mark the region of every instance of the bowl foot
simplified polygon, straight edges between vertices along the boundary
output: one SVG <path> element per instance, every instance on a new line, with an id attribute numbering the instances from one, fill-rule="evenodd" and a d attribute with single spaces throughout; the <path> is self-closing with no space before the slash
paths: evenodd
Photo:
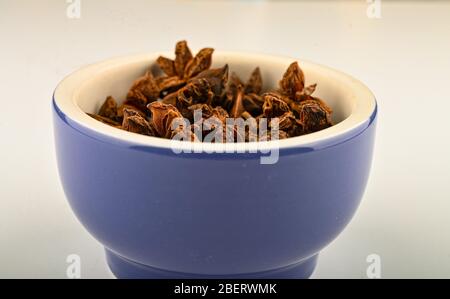
<path id="1" fill-rule="evenodd" d="M 316 266 L 318 255 L 312 257 L 290 266 L 262 272 L 244 274 L 228 275 L 208 275 L 174 272 L 156 268 L 137 263 L 122 257 L 106 249 L 106 256 L 108 265 L 115 276 L 120 279 L 305 279 L 311 276 Z"/>

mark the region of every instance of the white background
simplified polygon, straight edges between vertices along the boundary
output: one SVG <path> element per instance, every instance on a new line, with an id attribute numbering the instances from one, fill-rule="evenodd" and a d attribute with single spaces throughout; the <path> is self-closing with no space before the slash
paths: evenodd
<path id="1" fill-rule="evenodd" d="M 106 265 L 101 245 L 92 238 L 75 218 L 66 201 L 58 177 L 55 158 L 51 117 L 51 96 L 56 84 L 67 74 L 83 65 L 119 55 L 172 49 L 177 40 L 187 39 L 194 48 L 211 46 L 217 49 L 254 51 L 304 58 L 342 70 L 362 80 L 374 91 L 379 104 L 379 120 L 373 168 L 367 190 L 357 214 L 346 230 L 322 252 L 314 278 L 365 278 L 367 265 L 366 257 L 373 252 L 381 256 L 382 276 L 386 278 L 415 277 L 450 277 L 450 8 L 450 3 L 443 1 L 382 1 L 382 19 L 369 19 L 366 13 L 368 5 L 365 0 L 343 1 L 159 1 L 82 0 L 81 19 L 69 19 L 66 14 L 66 0 L 0 0 L 0 145 L 1 161 L 0 184 L 0 277 L 64 278 L 66 274 L 66 257 L 74 252 L 82 259 L 82 278 L 112 278 Z"/>

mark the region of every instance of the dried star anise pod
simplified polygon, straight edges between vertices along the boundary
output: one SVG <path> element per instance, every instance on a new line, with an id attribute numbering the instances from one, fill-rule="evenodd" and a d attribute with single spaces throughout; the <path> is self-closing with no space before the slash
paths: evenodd
<path id="1" fill-rule="evenodd" d="M 125 103 L 135 106 L 143 110 L 147 104 L 157 100 L 159 97 L 160 91 L 157 82 L 152 74 L 149 70 L 144 76 L 138 79 L 134 82 L 127 95 L 127 99 Z"/>
<path id="2" fill-rule="evenodd" d="M 193 113 L 195 113 L 195 111 L 200 111 L 201 113 L 201 117 L 200 121 L 207 119 L 213 116 L 212 108 L 210 105 L 206 104 L 195 104 L 188 107 L 188 109 Z"/>
<path id="3" fill-rule="evenodd" d="M 211 104 L 214 94 L 211 90 L 211 84 L 207 79 L 203 78 L 198 79 L 194 80 L 178 91 L 176 99 L 176 106 L 184 117 L 185 117 L 191 121 L 193 117 L 192 111 L 188 108 L 192 105 L 202 103 Z"/>
<path id="4" fill-rule="evenodd" d="M 192 53 L 189 48 L 186 41 L 181 41 L 177 43 L 175 50 L 175 56 L 176 56 L 174 61 L 168 58 L 161 56 L 156 60 L 159 66 L 164 72 L 168 77 L 177 77 L 180 81 L 184 81 L 197 75 L 203 71 L 209 69 L 212 63 L 212 56 L 214 49 L 210 48 L 206 48 L 202 49 L 193 57 Z"/>
<path id="5" fill-rule="evenodd" d="M 290 111 L 289 111 L 277 118 L 278 122 L 278 128 L 284 132 L 290 137 L 302 135 L 304 134 L 304 130 L 303 125 L 300 121 L 296 119 L 294 114 Z M 272 121 L 274 120 L 273 118 L 268 126 L 272 127 Z"/>
<path id="6" fill-rule="evenodd" d="M 163 73 L 154 77 L 150 70 L 143 76 L 135 81 L 129 91 L 125 100 L 120 106 L 113 97 L 108 97 L 102 105 L 97 114 L 88 114 L 92 117 L 106 124 L 132 132 L 165 138 L 177 138 L 181 136 L 183 140 L 202 141 L 216 142 L 216 134 L 219 123 L 223 128 L 223 136 L 238 142 L 245 141 L 266 141 L 304 135 L 332 126 L 331 117 L 332 110 L 320 99 L 311 95 L 316 91 L 317 84 L 305 86 L 304 74 L 296 61 L 290 64 L 279 83 L 279 89 L 269 91 L 263 94 L 263 82 L 260 68 L 255 68 L 245 84 L 234 72 L 230 77 L 228 64 L 220 68 L 211 69 L 213 48 L 203 48 L 194 57 L 186 41 L 179 41 L 175 48 L 175 56 L 174 60 L 161 56 L 155 61 Z M 258 124 L 255 131 L 247 127 L 249 122 Z M 194 120 L 194 113 L 198 110 L 202 111 L 200 117 L 196 114 Z M 228 118 L 233 118 L 235 122 L 227 123 Z M 256 136 L 265 132 L 269 133 L 264 136 Z M 246 124 L 243 129 L 241 120 Z"/>
<path id="7" fill-rule="evenodd" d="M 264 98 L 264 102 L 262 110 L 263 110 L 263 115 L 268 118 L 280 117 L 281 116 L 285 113 L 290 111 L 290 108 L 288 104 L 280 97 L 275 93 L 267 93 L 262 97 Z"/>
<path id="8" fill-rule="evenodd" d="M 201 50 L 200 50 L 193 59 L 188 62 L 185 69 L 184 78 L 191 78 L 195 76 L 205 70 L 209 69 L 212 63 L 212 55 L 214 51 L 214 49 L 210 48 L 205 48 Z"/>
<path id="9" fill-rule="evenodd" d="M 188 46 L 186 41 L 182 40 L 184 41 L 177 42 L 175 50 L 176 58 L 175 56 L 174 66 L 177 74 L 179 78 L 183 79 L 184 78 L 185 70 L 187 65 L 193 58 L 193 56 Z"/>
<path id="10" fill-rule="evenodd" d="M 305 133 L 310 133 L 318 131 L 332 126 L 331 116 L 328 107 L 322 105 L 319 101 L 315 100 L 307 100 L 300 103 L 298 107 L 297 113 L 299 114 L 299 121 L 303 124 Z"/>
<path id="11" fill-rule="evenodd" d="M 112 120 L 117 120 L 118 114 L 118 109 L 116 100 L 111 96 L 108 96 L 103 104 L 99 110 L 98 115 L 104 117 L 108 118 Z"/>
<path id="12" fill-rule="evenodd" d="M 286 95 L 291 99 L 295 99 L 298 92 L 302 92 L 304 88 L 304 80 L 305 82 L 304 74 L 300 67 L 299 68 L 298 62 L 293 62 L 288 68 L 279 84 L 282 93 Z"/>
<path id="13" fill-rule="evenodd" d="M 228 142 L 228 140 L 235 142 L 245 142 L 246 138 L 246 131 L 240 130 L 239 129 L 237 126 L 237 125 L 226 124 L 224 127 L 223 137 L 225 142 Z"/>
<path id="14" fill-rule="evenodd" d="M 159 58 L 158 56 L 157 63 L 158 65 L 165 74 L 169 77 L 171 77 L 178 76 L 177 72 L 175 68 L 175 62 L 171 59 L 161 56 Z"/>
<path id="15" fill-rule="evenodd" d="M 146 118 L 146 113 L 134 106 L 126 104 L 121 104 L 117 109 L 117 119 L 121 121 L 119 122 L 122 122 L 124 115 L 124 109 L 133 110 L 136 112 L 141 116 L 144 118 Z"/>
<path id="16" fill-rule="evenodd" d="M 175 61 L 171 59 L 167 58 L 163 56 L 158 57 L 157 63 L 160 68 L 166 75 L 157 78 L 157 83 L 159 90 L 161 96 L 164 97 L 173 92 L 174 92 L 185 85 L 186 81 L 184 77 L 185 69 L 187 65 L 193 58 L 192 54 L 188 46 L 186 41 L 181 41 L 176 44 L 175 50 Z"/>
<path id="17" fill-rule="evenodd" d="M 234 104 L 235 98 L 237 94 L 238 87 L 244 85 L 238 76 L 233 72 L 229 77 L 227 81 L 228 81 L 226 88 L 221 94 L 216 96 L 213 105 L 216 106 L 220 106 L 224 108 L 225 110 L 230 111 L 232 108 Z"/>
<path id="18" fill-rule="evenodd" d="M 194 130 L 202 125 L 203 125 L 202 131 L 202 135 L 204 139 L 208 134 L 215 130 L 219 126 L 225 128 L 226 123 L 226 119 L 228 116 L 228 114 L 223 108 L 219 107 L 212 108 L 209 104 L 196 104 L 189 107 L 189 108 L 194 114 L 194 122 L 193 126 Z M 200 119 L 196 119 L 195 114 L 200 110 Z M 221 138 L 224 136 L 222 134 Z"/>
<path id="19" fill-rule="evenodd" d="M 140 113 L 133 109 L 124 109 L 123 113 L 124 113 L 122 125 L 122 128 L 127 131 L 144 135 L 153 136 L 155 136 L 154 132 L 152 128 L 146 119 L 139 114 Z"/>
<path id="20" fill-rule="evenodd" d="M 207 88 L 207 84 L 211 90 L 213 101 L 215 101 L 221 97 L 219 96 L 223 93 L 224 87 L 228 79 L 228 65 L 221 68 L 211 69 L 206 70 L 202 72 L 192 79 L 188 80 L 188 84 L 193 83 L 198 86 L 199 79 L 204 79 L 204 83 L 209 83 L 203 85 L 203 88 Z M 177 99 L 179 90 L 178 90 L 164 96 L 162 102 L 166 104 L 170 104 L 176 106 L 177 106 Z M 192 85 L 189 87 L 187 88 L 192 88 Z"/>
<path id="21" fill-rule="evenodd" d="M 317 87 L 317 83 L 315 84 L 310 85 L 306 87 L 305 87 L 302 93 L 303 94 L 307 96 L 308 96 L 312 95 L 315 91 Z"/>
<path id="22" fill-rule="evenodd" d="M 247 82 L 245 83 L 244 84 L 237 74 L 233 72 L 230 77 L 229 82 L 228 88 L 229 92 L 233 93 L 234 95 L 237 91 L 237 87 L 242 86 L 244 89 L 244 93 L 247 94 L 260 94 L 262 90 L 262 77 L 261 72 L 259 67 L 256 67 L 251 74 Z"/>
<path id="23" fill-rule="evenodd" d="M 262 91 L 262 79 L 261 72 L 258 66 L 252 73 L 250 77 L 245 86 L 244 90 L 245 94 L 243 100 L 243 104 L 245 108 L 251 115 L 255 116 L 261 114 L 264 101 L 263 97 L 260 95 Z"/>
<path id="24" fill-rule="evenodd" d="M 226 93 L 223 97 L 221 105 L 230 111 L 234 111 L 247 112 L 254 116 L 261 114 L 264 101 L 260 95 L 262 88 L 262 75 L 258 66 L 252 73 L 246 84 L 244 84 L 238 76 L 234 73 L 231 75 Z"/>
<path id="25" fill-rule="evenodd" d="M 249 79 L 245 85 L 244 92 L 247 94 L 260 94 L 262 90 L 262 83 L 263 85 L 261 72 L 259 67 L 257 67 L 252 73 Z"/>
<path id="26" fill-rule="evenodd" d="M 177 76 L 173 76 L 171 77 L 161 77 L 157 78 L 157 82 L 160 94 L 164 96 L 164 95 L 169 94 L 176 91 L 180 88 L 184 86 L 186 83 L 185 81 L 181 79 Z"/>
<path id="27" fill-rule="evenodd" d="M 161 101 L 161 102 L 165 104 L 169 104 L 175 106 L 177 105 L 177 101 L 178 91 L 175 91 L 165 96 Z"/>
<path id="28" fill-rule="evenodd" d="M 200 141 L 198 137 L 193 133 L 193 129 L 191 128 L 193 125 L 190 127 L 186 128 L 183 126 L 181 125 L 171 132 L 170 140 L 171 139 L 177 138 L 179 140 L 195 142 L 199 142 Z"/>
<path id="29" fill-rule="evenodd" d="M 210 69 L 203 71 L 200 73 L 194 78 L 189 80 L 188 83 L 190 83 L 198 79 L 206 79 L 208 82 L 210 86 L 211 90 L 215 95 L 220 96 L 222 93 L 228 80 L 228 76 L 229 68 L 227 64 L 226 65 L 220 68 Z"/>
<path id="30" fill-rule="evenodd" d="M 236 97 L 235 98 L 233 107 L 232 107 L 230 112 L 230 116 L 234 118 L 239 118 L 244 111 L 245 113 L 245 109 L 243 104 L 244 90 L 243 86 L 238 86 L 237 89 Z"/>
<path id="31" fill-rule="evenodd" d="M 232 72 L 230 78 L 229 77 L 228 91 L 234 95 L 237 93 L 238 88 L 243 86 L 246 84 L 244 84 L 236 73 Z"/>
<path id="32" fill-rule="evenodd" d="M 194 112 L 195 111 L 201 111 L 202 115 L 200 116 L 204 119 L 207 119 L 211 117 L 214 117 L 218 119 L 223 123 L 225 124 L 227 118 L 229 117 L 228 112 L 221 107 L 216 107 L 212 108 L 210 105 L 206 104 L 195 104 L 191 106 L 190 105 L 189 109 Z"/>
<path id="33" fill-rule="evenodd" d="M 183 117 L 176 107 L 158 102 L 154 102 L 150 104 L 149 103 L 148 108 L 151 112 L 152 116 L 151 123 L 156 132 L 158 136 L 166 138 L 170 138 L 172 135 L 174 130 L 172 127 L 172 122 L 176 119 L 183 119 Z"/>
<path id="34" fill-rule="evenodd" d="M 219 106 L 212 109 L 212 116 L 218 118 L 224 125 L 226 122 L 226 120 L 229 116 L 228 112 L 224 109 L 221 107 Z"/>
<path id="35" fill-rule="evenodd" d="M 278 118 L 278 126 L 280 130 L 288 131 L 293 128 L 292 127 L 296 125 L 296 120 L 294 115 L 291 111 L 287 111 L 289 112 L 286 112 Z"/>
<path id="36" fill-rule="evenodd" d="M 243 104 L 245 108 L 245 110 L 254 116 L 260 115 L 262 113 L 262 109 L 264 102 L 264 98 L 260 95 L 253 93 L 248 94 L 244 95 L 243 100 Z"/>

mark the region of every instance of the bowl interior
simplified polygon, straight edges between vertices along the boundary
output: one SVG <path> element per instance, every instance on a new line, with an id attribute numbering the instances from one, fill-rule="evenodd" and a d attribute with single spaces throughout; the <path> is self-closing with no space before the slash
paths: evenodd
<path id="1" fill-rule="evenodd" d="M 170 140 L 131 133 L 111 127 L 95 120 L 85 113 L 96 113 L 107 96 L 114 96 L 119 103 L 123 102 L 130 87 L 135 80 L 141 76 L 151 67 L 155 73 L 159 71 L 155 63 L 156 59 L 161 55 L 173 57 L 172 53 L 153 53 L 112 59 L 85 67 L 66 77 L 58 86 L 54 95 L 55 106 L 64 114 L 65 119 L 78 129 L 105 141 L 123 144 L 131 144 L 172 149 L 177 148 L 183 149 L 206 150 L 217 152 L 227 152 L 229 147 L 242 151 L 257 148 L 261 150 L 265 149 L 298 147 L 321 148 L 335 144 L 356 135 L 367 127 L 376 111 L 376 102 L 374 96 L 367 87 L 357 80 L 343 73 L 330 68 L 306 61 L 299 61 L 300 67 L 304 70 L 307 85 L 317 83 L 318 85 L 314 96 L 321 98 L 334 110 L 333 116 L 334 126 L 314 133 L 277 141 L 227 144 L 213 143 L 195 143 Z M 287 57 L 273 56 L 261 54 L 236 52 L 219 52 L 214 52 L 213 61 L 213 67 L 220 67 L 227 63 L 231 72 L 236 72 L 244 82 L 256 66 L 260 67 L 262 73 L 265 90 L 277 88 L 279 81 L 289 65 L 297 59 Z"/>
<path id="2" fill-rule="evenodd" d="M 100 75 L 91 77 L 83 84 L 74 100 L 75 102 L 84 112 L 93 113 L 97 112 L 100 107 L 107 96 L 113 96 L 119 103 L 123 102 L 130 87 L 134 80 L 141 76 L 151 67 L 155 75 L 160 72 L 159 68 L 155 65 L 155 57 L 126 64 L 118 65 L 104 70 Z M 309 64 L 299 63 L 305 74 L 306 85 L 317 83 L 317 89 L 313 95 L 322 99 L 333 109 L 332 117 L 335 124 L 341 122 L 350 116 L 355 106 L 355 98 L 352 90 L 331 76 L 324 76 L 319 69 L 309 67 Z M 216 53 L 213 58 L 213 67 L 220 67 L 227 63 L 230 67 L 230 72 L 236 72 L 244 82 L 246 81 L 255 67 L 259 66 L 263 77 L 263 83 L 265 90 L 269 90 L 277 88 L 279 82 L 290 63 L 296 60 L 278 59 L 262 59 L 257 56 L 236 55 Z M 170 53 L 167 56 L 171 57 Z"/>

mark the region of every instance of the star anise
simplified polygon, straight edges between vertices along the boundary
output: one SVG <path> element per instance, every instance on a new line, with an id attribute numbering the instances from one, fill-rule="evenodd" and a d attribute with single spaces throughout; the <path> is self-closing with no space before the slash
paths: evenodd
<path id="1" fill-rule="evenodd" d="M 279 84 L 280 86 L 280 91 L 287 96 L 292 99 L 296 99 L 296 94 L 303 91 L 305 82 L 304 74 L 300 67 L 299 68 L 298 62 L 293 62 L 288 68 L 283 76 L 283 77 Z"/>
<path id="2" fill-rule="evenodd" d="M 198 79 L 194 80 L 178 91 L 176 97 L 176 106 L 179 110 L 183 116 L 192 121 L 193 117 L 192 111 L 188 108 L 192 105 L 197 104 L 211 104 L 214 94 L 211 89 L 211 84 L 207 79 L 203 78 Z"/>
<path id="3" fill-rule="evenodd" d="M 304 133 L 310 133 L 318 131 L 332 126 L 331 113 L 328 107 L 324 105 L 318 100 L 305 100 L 307 101 L 300 102 L 296 108 L 296 112 L 298 113 L 300 122 L 304 127 Z"/>
<path id="4" fill-rule="evenodd" d="M 279 117 L 286 113 L 290 111 L 290 108 L 288 104 L 284 101 L 282 97 L 275 93 L 267 93 L 264 95 L 263 114 L 266 118 L 272 118 Z"/>
<path id="5" fill-rule="evenodd" d="M 103 104 L 99 110 L 98 115 L 112 120 L 116 120 L 117 122 L 118 114 L 118 109 L 116 100 L 111 96 L 108 96 Z"/>
<path id="6" fill-rule="evenodd" d="M 172 106 L 173 105 L 164 104 L 160 102 L 154 102 L 148 105 L 148 109 L 150 110 L 152 115 L 151 120 L 151 124 L 156 132 L 157 136 L 165 138 L 170 138 L 173 134 L 174 129 L 171 123 L 176 119 L 183 119 L 183 117 L 176 107 Z"/>
<path id="7" fill-rule="evenodd" d="M 145 75 L 135 81 L 129 91 L 125 103 L 136 107 L 141 110 L 145 110 L 145 106 L 149 103 L 156 101 L 159 97 L 159 88 L 156 80 L 151 71 L 147 71 Z"/>
<path id="8" fill-rule="evenodd" d="M 262 75 L 258 66 L 252 73 L 250 77 L 246 83 L 243 83 L 239 77 L 233 72 L 230 78 L 227 92 L 225 95 L 222 104 L 225 107 L 229 110 L 232 117 L 240 117 L 242 113 L 247 112 L 254 116 L 261 114 L 262 110 L 263 100 L 261 96 L 262 88 Z"/>
<path id="9" fill-rule="evenodd" d="M 156 62 L 161 71 L 154 74 L 151 68 L 133 83 L 125 100 L 120 104 L 112 97 L 107 98 L 96 114 L 88 114 L 103 123 L 135 133 L 166 138 L 180 138 L 184 140 L 197 141 L 208 136 L 206 141 L 215 142 L 216 138 L 210 138 L 220 124 L 223 128 L 223 136 L 239 141 L 266 141 L 303 135 L 327 128 L 332 125 L 331 117 L 332 109 L 323 101 L 313 95 L 317 87 L 316 83 L 306 87 L 304 74 L 297 62 L 290 64 L 279 83 L 279 89 L 263 93 L 263 83 L 261 71 L 258 67 L 254 69 L 249 78 L 245 83 L 233 72 L 230 77 L 228 65 L 211 69 L 213 48 L 203 48 L 194 57 L 186 41 L 179 41 L 175 48 L 175 59 L 160 56 Z M 257 123 L 257 131 L 245 128 L 250 123 Z M 244 131 L 239 124 L 245 124 Z M 229 124 L 228 118 L 235 120 Z"/>
<path id="10" fill-rule="evenodd" d="M 146 119 L 140 115 L 140 113 L 133 109 L 124 109 L 123 113 L 124 113 L 123 119 L 122 128 L 127 131 L 144 135 L 153 136 L 155 136 L 155 133 L 153 129 Z"/>
<path id="11" fill-rule="evenodd" d="M 157 63 L 165 75 L 158 78 L 157 83 L 162 97 L 184 86 L 190 78 L 194 77 L 201 72 L 210 68 L 212 61 L 212 55 L 214 50 L 211 48 L 205 48 L 199 51 L 195 57 L 193 57 L 186 41 L 179 41 L 175 48 L 175 60 L 174 60 L 161 56 L 157 59 Z"/>

